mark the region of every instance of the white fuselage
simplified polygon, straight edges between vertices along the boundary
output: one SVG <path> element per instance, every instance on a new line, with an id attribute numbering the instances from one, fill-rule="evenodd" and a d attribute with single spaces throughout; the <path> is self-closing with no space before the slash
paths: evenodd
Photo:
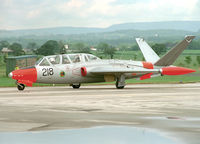
<path id="1" fill-rule="evenodd" d="M 121 60 L 102 60 L 98 59 L 93 61 L 84 62 L 69 64 L 59 64 L 47 66 L 36 66 L 37 72 L 37 82 L 40 83 L 50 83 L 65 84 L 82 83 L 101 82 L 105 82 L 104 75 L 92 75 L 85 77 L 81 75 L 81 67 L 87 67 L 87 69 L 91 69 L 94 67 L 101 67 L 112 66 L 113 69 L 118 68 L 130 67 L 132 68 L 143 67 L 142 62 L 137 61 Z M 139 75 L 125 74 L 125 78 L 128 79 L 132 78 L 139 77 Z M 64 76 L 63 74 L 64 71 Z"/>

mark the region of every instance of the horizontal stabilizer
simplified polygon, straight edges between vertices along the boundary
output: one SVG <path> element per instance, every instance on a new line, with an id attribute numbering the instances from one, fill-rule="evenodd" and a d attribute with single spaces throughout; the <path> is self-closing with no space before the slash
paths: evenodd
<path id="1" fill-rule="evenodd" d="M 157 62 L 160 58 L 159 57 L 153 50 L 145 41 L 143 38 L 136 38 L 136 42 L 137 42 L 140 49 L 146 61 L 149 62 L 153 63 Z"/>

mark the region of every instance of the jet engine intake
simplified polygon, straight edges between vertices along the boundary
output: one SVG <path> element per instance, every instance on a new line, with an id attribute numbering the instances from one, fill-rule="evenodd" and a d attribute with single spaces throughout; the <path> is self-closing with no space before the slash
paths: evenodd
<path id="1" fill-rule="evenodd" d="M 86 67 L 81 67 L 81 74 L 84 78 L 87 74 L 87 70 Z"/>

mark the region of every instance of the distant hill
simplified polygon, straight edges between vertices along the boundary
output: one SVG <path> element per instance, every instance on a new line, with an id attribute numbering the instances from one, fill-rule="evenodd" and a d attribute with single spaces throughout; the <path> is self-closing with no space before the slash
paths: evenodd
<path id="1" fill-rule="evenodd" d="M 53 38 L 52 36 L 51 38 L 59 40 L 77 41 L 81 41 L 86 42 L 91 44 L 95 44 L 101 42 L 105 42 L 113 45 L 124 44 L 128 44 L 135 43 L 135 38 L 139 37 L 143 37 L 144 38 L 150 42 L 157 42 L 159 43 L 171 41 L 177 41 L 181 40 L 187 35 L 193 35 L 198 36 L 195 38 L 199 38 L 200 34 L 196 33 L 198 32 L 193 32 L 181 30 L 117 30 L 119 31 L 106 32 L 98 33 L 82 34 L 64 35 L 58 35 Z"/>
<path id="2" fill-rule="evenodd" d="M 196 32 L 200 30 L 200 21 L 167 21 L 165 22 L 142 22 L 132 23 L 116 24 L 109 27 L 107 29 L 111 31 L 120 30 L 134 29 L 139 30 L 153 30 L 158 29 L 169 30 L 167 29 L 174 30 L 180 30 Z"/>
<path id="3" fill-rule="evenodd" d="M 57 27 L 53 28 L 49 28 L 33 29 L 16 30 L 0 30 L 0 37 L 2 37 L 4 33 L 4 36 L 17 36 L 34 35 L 39 36 L 52 35 L 65 34 L 63 35 L 75 34 L 92 33 L 102 32 L 102 29 L 100 28 L 94 28 L 78 27 Z"/>
<path id="4" fill-rule="evenodd" d="M 96 45 L 100 42 L 105 42 L 111 44 L 115 46 L 122 44 L 131 44 L 135 43 L 135 37 L 141 37 L 145 38 L 149 42 L 156 42 L 160 43 L 171 42 L 175 42 L 179 41 L 183 39 L 185 35 L 196 35 L 196 40 L 200 38 L 200 21 L 193 22 L 189 21 L 180 21 L 178 22 L 157 22 L 135 23 L 129 23 L 113 25 L 107 28 L 97 28 L 75 27 L 65 27 L 47 28 L 37 29 L 15 30 L 0 30 L 0 40 L 6 40 L 10 43 L 17 42 L 21 43 L 25 48 L 29 42 L 35 42 L 40 46 L 48 40 L 55 40 L 59 41 L 61 40 L 67 43 L 79 42 L 83 42 L 89 45 Z"/>
<path id="5" fill-rule="evenodd" d="M 32 35 L 39 36 L 60 35 L 82 34 L 93 33 L 111 32 L 123 30 L 180 30 L 187 31 L 196 32 L 200 30 L 200 21 L 168 21 L 164 22 L 144 22 L 130 23 L 116 24 L 106 28 L 100 28 L 80 27 L 62 27 L 48 28 L 34 29 L 14 30 L 0 30 L 0 38 L 7 37 L 14 37 Z"/>
<path id="6" fill-rule="evenodd" d="M 192 32 L 180 30 L 120 30 L 118 31 L 107 32 L 95 33 L 88 33 L 76 34 L 66 35 L 62 34 L 52 35 L 41 36 L 33 35 L 16 37 L 4 38 L 0 38 L 0 40 L 2 39 L 7 40 L 11 43 L 16 42 L 23 44 L 24 48 L 30 42 L 35 42 L 39 45 L 41 45 L 47 41 L 48 40 L 55 40 L 59 41 L 61 40 L 67 43 L 79 42 L 83 42 L 89 45 L 96 45 L 100 42 L 105 42 L 113 45 L 116 46 L 120 44 L 131 44 L 136 43 L 135 38 L 138 37 L 142 37 L 149 42 L 156 42 L 161 43 L 170 42 L 174 42 L 182 40 L 185 36 L 186 35 L 196 35 L 198 40 L 200 35 L 196 32 Z"/>

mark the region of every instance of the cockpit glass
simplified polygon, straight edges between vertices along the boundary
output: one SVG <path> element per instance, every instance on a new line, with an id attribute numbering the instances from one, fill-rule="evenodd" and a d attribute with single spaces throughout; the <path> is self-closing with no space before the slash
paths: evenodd
<path id="1" fill-rule="evenodd" d="M 37 61 L 36 64 L 37 65 L 39 64 L 41 66 L 50 66 L 52 63 L 52 65 L 61 64 L 67 64 L 74 63 L 85 62 L 97 60 L 101 59 L 93 55 L 89 54 L 64 54 L 62 55 L 54 55 L 45 57 Z"/>
<path id="2" fill-rule="evenodd" d="M 66 55 L 62 55 L 62 64 L 70 64 L 70 61 Z"/>
<path id="3" fill-rule="evenodd" d="M 42 62 L 41 61 L 40 66 L 50 66 L 50 65 L 46 58 L 44 58 Z"/>
<path id="4" fill-rule="evenodd" d="M 76 63 L 81 61 L 80 57 L 77 53 L 77 56 L 76 54 L 74 55 L 69 55 L 69 57 L 73 63 Z"/>
<path id="5" fill-rule="evenodd" d="M 89 60 L 90 61 L 100 59 L 98 57 L 91 55 L 87 55 L 87 56 Z"/>
<path id="6" fill-rule="evenodd" d="M 84 58 L 87 63 L 88 59 L 86 55 L 85 54 Z"/>
<path id="7" fill-rule="evenodd" d="M 51 64 L 55 65 L 56 64 L 60 64 L 60 57 L 61 56 L 58 55 L 54 56 L 48 57 L 48 61 L 49 60 Z"/>
<path id="8" fill-rule="evenodd" d="M 37 61 L 36 61 L 35 65 L 37 65 L 41 62 L 43 58 L 41 58 Z"/>

